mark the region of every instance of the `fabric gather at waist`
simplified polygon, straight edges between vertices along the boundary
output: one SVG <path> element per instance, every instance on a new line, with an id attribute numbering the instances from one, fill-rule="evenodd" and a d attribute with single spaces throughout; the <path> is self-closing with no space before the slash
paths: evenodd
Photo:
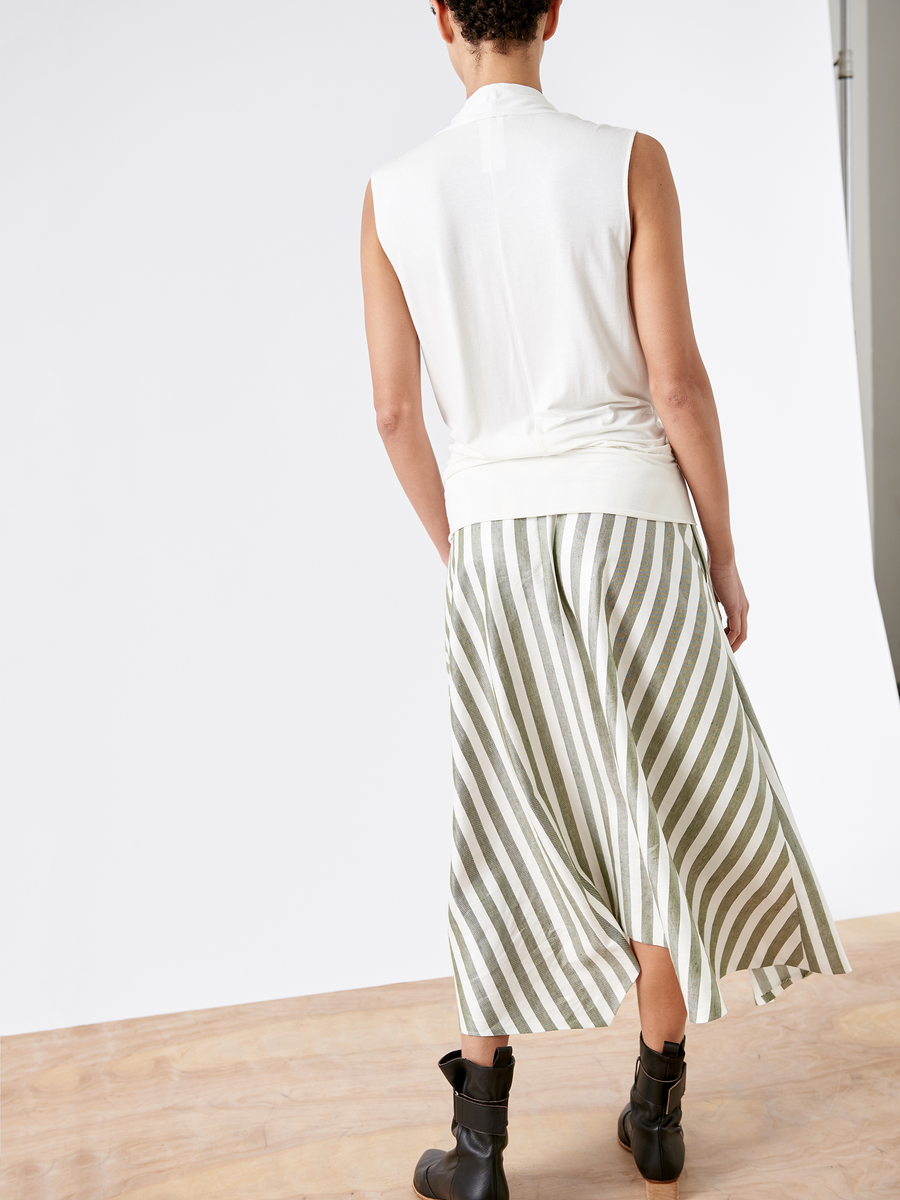
<path id="1" fill-rule="evenodd" d="M 444 478 L 445 499 L 451 534 L 460 527 L 482 521 L 568 512 L 609 512 L 646 518 L 696 524 L 687 485 L 670 448 L 646 450 L 619 445 L 602 444 L 554 455 L 484 461 L 459 469 Z"/>

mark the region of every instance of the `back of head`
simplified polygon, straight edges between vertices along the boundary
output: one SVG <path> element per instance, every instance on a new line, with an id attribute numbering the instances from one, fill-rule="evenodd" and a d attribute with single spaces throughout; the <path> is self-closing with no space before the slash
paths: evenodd
<path id="1" fill-rule="evenodd" d="M 549 0 L 443 0 L 461 28 L 462 37 L 471 45 L 479 50 L 489 47 L 493 52 L 506 55 L 513 49 L 519 48 L 532 42 L 536 36 L 540 17 L 548 12 L 550 5 Z"/>

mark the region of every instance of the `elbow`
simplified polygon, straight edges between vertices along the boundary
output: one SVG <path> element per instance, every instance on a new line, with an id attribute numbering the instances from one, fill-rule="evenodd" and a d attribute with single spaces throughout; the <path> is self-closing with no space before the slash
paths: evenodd
<path id="1" fill-rule="evenodd" d="M 402 426 L 402 416 L 396 412 L 389 411 L 376 413 L 376 425 L 378 432 L 382 439 L 388 439 L 396 435 Z"/>
<path id="2" fill-rule="evenodd" d="M 650 386 L 654 406 L 661 415 L 668 415 L 676 419 L 696 415 L 704 406 L 704 389 L 696 382 L 679 380 Z"/>
<path id="3" fill-rule="evenodd" d="M 384 441 L 393 438 L 409 429 L 414 420 L 415 414 L 409 409 L 393 406 L 383 406 L 376 409 L 376 426 L 379 434 Z"/>

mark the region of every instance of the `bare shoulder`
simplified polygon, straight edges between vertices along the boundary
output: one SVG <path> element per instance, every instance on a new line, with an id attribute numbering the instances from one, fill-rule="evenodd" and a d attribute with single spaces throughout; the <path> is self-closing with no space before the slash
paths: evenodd
<path id="1" fill-rule="evenodd" d="M 665 150 L 660 141 L 651 135 L 640 131 L 636 131 L 633 141 L 631 160 L 632 165 L 643 169 L 652 168 L 668 167 L 668 158 Z"/>
<path id="2" fill-rule="evenodd" d="M 632 212 L 644 210 L 666 202 L 678 204 L 667 153 L 659 140 L 648 134 L 637 131 L 634 137 L 628 175 L 629 198 Z"/>

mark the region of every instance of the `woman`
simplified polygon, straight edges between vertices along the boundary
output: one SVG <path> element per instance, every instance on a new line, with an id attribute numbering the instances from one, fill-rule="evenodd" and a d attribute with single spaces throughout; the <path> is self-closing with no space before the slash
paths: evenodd
<path id="1" fill-rule="evenodd" d="M 431 10 L 468 99 L 448 128 L 374 173 L 365 194 L 361 250 L 366 323 L 378 426 L 395 472 L 447 568 L 446 653 L 450 684 L 455 798 L 449 925 L 462 1043 L 437 1064 L 454 1088 L 453 1151 L 427 1150 L 414 1170 L 414 1190 L 426 1200 L 505 1200 L 506 1117 L 514 1064 L 509 1034 L 607 1025 L 635 980 L 642 1028 L 634 1082 L 617 1129 L 653 1196 L 676 1197 L 684 1156 L 680 1106 L 686 1083 L 685 1025 L 724 1015 L 718 979 L 746 967 L 759 1005 L 808 973 L 850 970 L 733 658 L 747 635 L 748 604 L 735 561 L 722 447 L 714 397 L 694 339 L 684 272 L 678 201 L 664 149 L 653 137 L 560 113 L 541 93 L 539 69 L 544 43 L 556 32 L 561 0 L 435 0 Z M 452 444 L 442 476 L 421 417 L 420 346 Z"/>

